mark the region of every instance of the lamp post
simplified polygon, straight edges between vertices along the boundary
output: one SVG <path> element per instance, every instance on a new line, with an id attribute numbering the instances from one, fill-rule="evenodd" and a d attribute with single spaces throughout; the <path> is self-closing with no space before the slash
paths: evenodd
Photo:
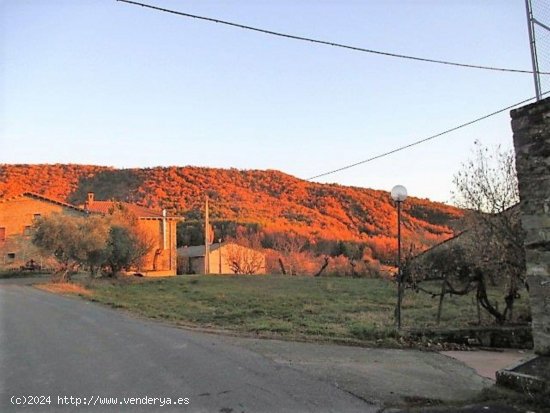
<path id="1" fill-rule="evenodd" d="M 392 188 L 391 193 L 391 198 L 396 202 L 397 208 L 397 224 L 398 230 L 397 234 L 398 246 L 398 270 L 397 277 L 398 289 L 398 293 L 396 313 L 396 318 L 397 328 L 400 329 L 401 327 L 401 305 L 403 292 L 402 289 L 401 257 L 401 203 L 404 202 L 407 197 L 407 191 L 405 187 L 401 185 L 397 185 Z"/>

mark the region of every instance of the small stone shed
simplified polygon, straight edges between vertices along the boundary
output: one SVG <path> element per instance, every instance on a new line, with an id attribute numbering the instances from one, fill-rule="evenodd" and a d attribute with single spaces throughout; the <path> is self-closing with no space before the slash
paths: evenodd
<path id="1" fill-rule="evenodd" d="M 266 258 L 263 252 L 233 243 L 215 243 L 209 246 L 209 274 L 232 274 L 239 273 L 262 274 L 266 274 Z M 205 245 L 198 246 L 182 247 L 178 248 L 179 266 L 179 272 L 183 274 L 205 274 Z M 237 268 L 240 267 L 241 271 Z"/>

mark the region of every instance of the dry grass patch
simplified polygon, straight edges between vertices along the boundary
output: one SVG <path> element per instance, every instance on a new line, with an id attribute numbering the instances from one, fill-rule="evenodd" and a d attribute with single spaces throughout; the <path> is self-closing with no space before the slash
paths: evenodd
<path id="1" fill-rule="evenodd" d="M 49 292 L 64 295 L 68 295 L 91 296 L 92 292 L 81 284 L 69 283 L 51 283 L 47 283 L 39 284 L 35 285 L 36 288 Z"/>

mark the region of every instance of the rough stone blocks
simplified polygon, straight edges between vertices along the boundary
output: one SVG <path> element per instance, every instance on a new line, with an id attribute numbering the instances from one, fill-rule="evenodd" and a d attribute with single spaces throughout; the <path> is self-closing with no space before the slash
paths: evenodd
<path id="1" fill-rule="evenodd" d="M 535 352 L 540 355 L 550 355 L 550 97 L 543 100 L 512 111 L 512 129 L 514 133 L 514 144 L 516 155 L 516 167 L 518 175 L 521 204 L 522 224 L 526 232 L 525 246 L 530 302 L 532 314 L 532 323 Z"/>

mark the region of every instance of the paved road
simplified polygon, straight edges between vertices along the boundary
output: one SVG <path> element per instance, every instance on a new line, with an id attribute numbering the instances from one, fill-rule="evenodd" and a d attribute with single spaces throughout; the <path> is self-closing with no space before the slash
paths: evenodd
<path id="1" fill-rule="evenodd" d="M 209 412 L 233 413 L 248 412 L 375 412 L 379 408 L 305 372 L 280 364 L 242 346 L 231 344 L 227 338 L 192 332 L 138 319 L 79 299 L 66 298 L 43 292 L 28 286 L 0 283 L 0 412 L 24 411 L 55 412 L 87 411 L 92 412 L 156 411 Z M 81 403 L 100 397 L 117 397 L 120 404 L 123 397 L 136 397 L 141 402 L 152 403 L 144 397 L 180 399 L 189 398 L 189 405 L 160 407 L 157 399 L 156 405 L 103 407 L 58 405 L 58 396 L 80 398 Z M 29 396 L 51 396 L 51 404 L 33 408 L 10 405 L 10 396 Z"/>
<path id="2" fill-rule="evenodd" d="M 475 370 L 452 358 L 433 352 L 377 348 L 368 348 L 283 341 L 234 338 L 236 343 L 273 360 L 279 365 L 288 366 L 324 380 L 374 404 L 390 407 L 406 404 L 407 400 L 429 399 L 450 402 L 468 400 L 477 396 L 483 388 L 490 387 L 493 382 L 476 374 Z"/>

